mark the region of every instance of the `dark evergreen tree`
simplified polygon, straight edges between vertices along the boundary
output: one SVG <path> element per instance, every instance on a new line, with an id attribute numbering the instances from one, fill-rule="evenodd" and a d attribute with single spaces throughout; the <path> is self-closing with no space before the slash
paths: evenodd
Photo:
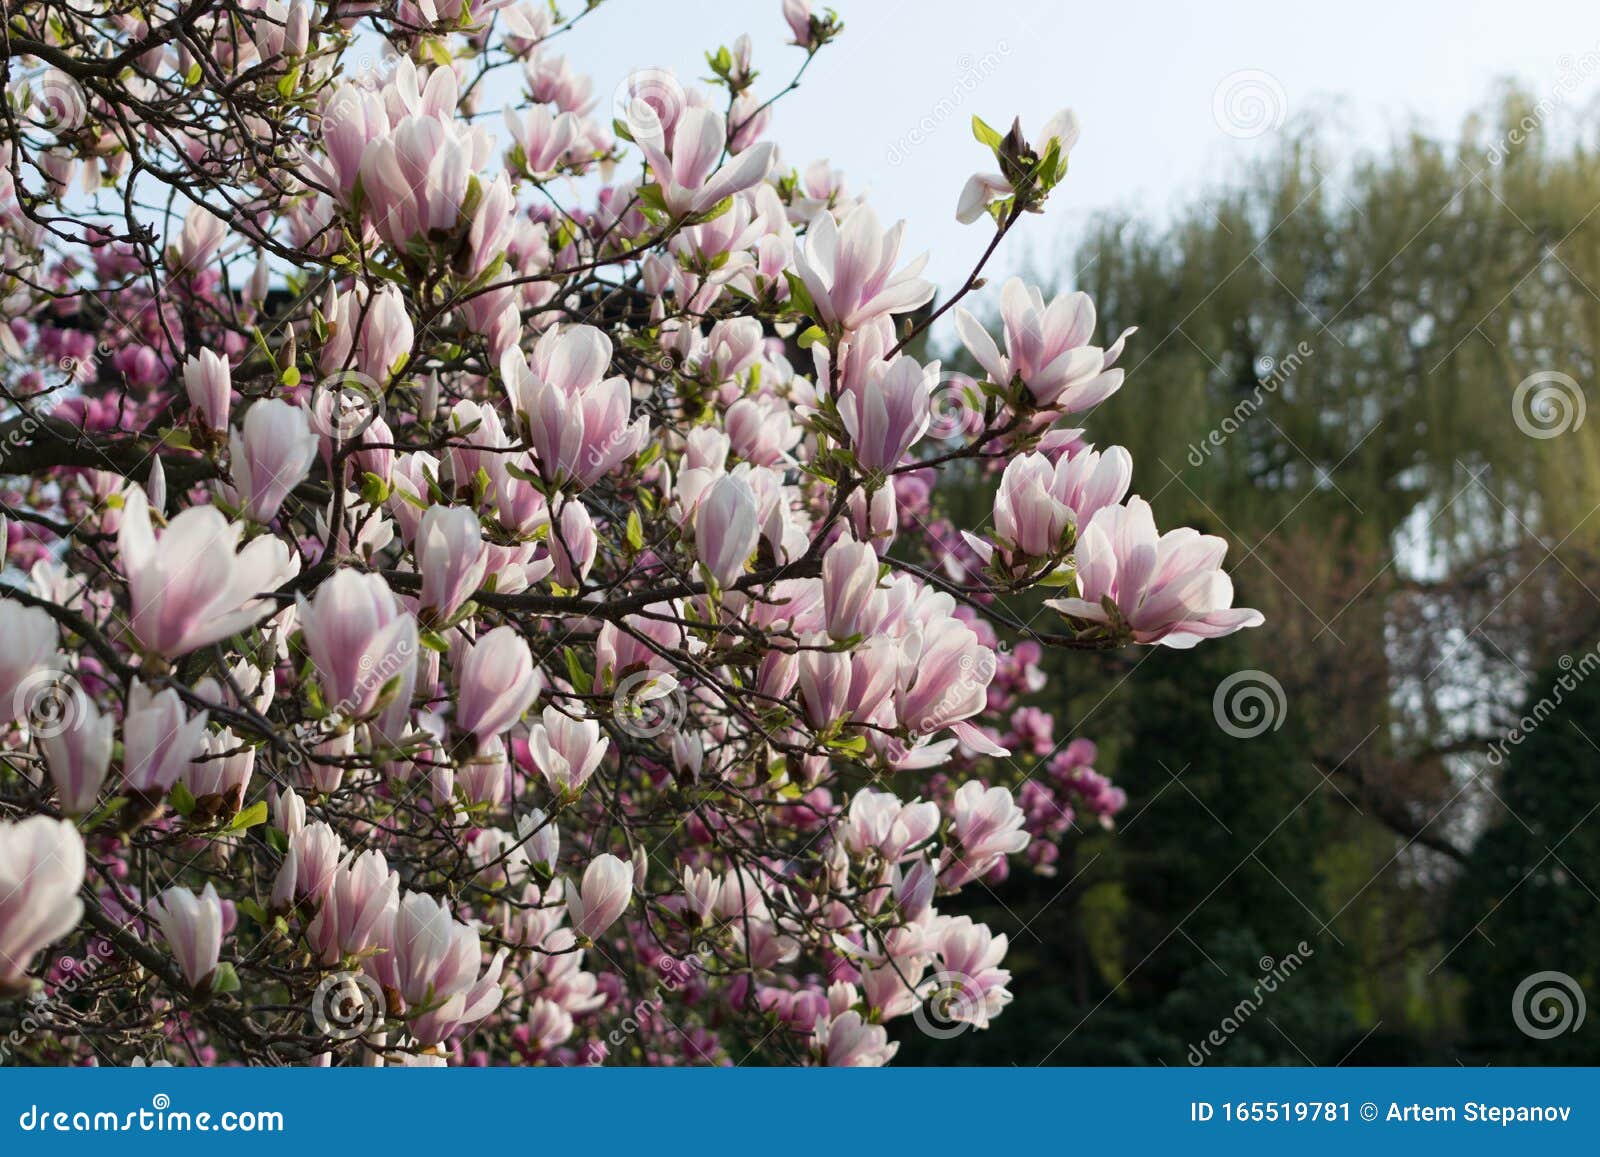
<path id="1" fill-rule="evenodd" d="M 1447 928 L 1448 965 L 1465 980 L 1464 1050 L 1468 1056 L 1497 1063 L 1600 1064 L 1600 1010 L 1588 1006 L 1579 1025 L 1578 1008 L 1600 999 L 1600 747 L 1600 672 L 1580 663 L 1569 668 L 1555 665 L 1534 679 L 1524 711 L 1520 743 L 1507 742 L 1498 793 L 1505 810 L 1476 843 L 1454 891 Z"/>

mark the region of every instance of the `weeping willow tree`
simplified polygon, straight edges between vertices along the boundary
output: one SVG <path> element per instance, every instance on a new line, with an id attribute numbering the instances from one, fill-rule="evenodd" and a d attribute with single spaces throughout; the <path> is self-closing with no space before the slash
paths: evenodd
<path id="1" fill-rule="evenodd" d="M 1371 1022 L 1408 1024 L 1439 1039 L 1451 1032 L 1448 987 L 1431 971 L 1438 955 L 1434 897 L 1500 807 L 1486 751 L 1512 724 L 1529 672 L 1567 651 L 1594 646 L 1600 624 L 1600 417 L 1592 417 L 1600 323 L 1600 157 L 1583 134 L 1557 134 L 1533 97 L 1511 90 L 1449 142 L 1414 134 L 1359 160 L 1341 154 L 1314 125 L 1289 136 L 1274 156 L 1159 225 L 1119 214 L 1095 221 L 1072 263 L 1099 307 L 1102 332 L 1142 325 L 1124 358 L 1129 382 L 1092 417 L 1096 441 L 1129 446 L 1162 524 L 1190 523 L 1228 538 L 1240 601 L 1268 611 L 1270 645 L 1256 648 L 1310 741 L 1303 757 L 1284 769 L 1349 817 L 1322 853 L 1328 869 L 1325 918 L 1343 935 L 1363 983 L 1354 1007 Z"/>

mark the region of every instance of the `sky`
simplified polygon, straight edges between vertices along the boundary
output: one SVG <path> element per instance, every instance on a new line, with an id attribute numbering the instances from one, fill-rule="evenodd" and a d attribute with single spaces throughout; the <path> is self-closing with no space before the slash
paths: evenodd
<path id="1" fill-rule="evenodd" d="M 992 268 L 996 273 L 1033 269 L 1067 275 L 1071 248 L 1093 211 L 1127 209 L 1156 216 L 1226 180 L 1300 117 L 1332 113 L 1340 151 L 1372 148 L 1416 124 L 1447 135 L 1492 95 L 1498 79 L 1513 78 L 1552 104 L 1541 131 L 1572 131 L 1600 89 L 1600 7 L 1591 0 L 1430 0 L 1301 5 L 1261 0 L 1209 0 L 1205 3 L 1089 4 L 1022 0 L 836 0 L 845 33 L 813 62 L 800 87 L 777 103 L 769 135 L 797 168 L 821 156 L 846 172 L 852 189 L 866 187 L 884 223 L 905 218 L 908 253 L 931 251 L 929 274 L 945 291 L 959 285 L 988 240 L 985 221 L 962 227 L 953 214 L 964 178 L 994 164 L 969 131 L 973 113 L 1003 130 L 1015 115 L 1034 130 L 1063 105 L 1075 109 L 1084 127 L 1066 182 L 1052 197 L 1047 214 L 1020 225 Z M 638 68 L 671 68 L 684 79 L 707 77 L 703 51 L 750 33 L 762 98 L 786 84 L 804 54 L 789 45 L 779 0 L 726 0 L 684 6 L 655 0 L 608 0 L 557 48 L 593 77 L 602 102 Z"/>

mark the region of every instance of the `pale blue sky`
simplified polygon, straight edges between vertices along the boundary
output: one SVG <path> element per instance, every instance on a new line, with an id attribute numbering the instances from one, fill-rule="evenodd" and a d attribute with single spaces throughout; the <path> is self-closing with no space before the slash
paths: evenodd
<path id="1" fill-rule="evenodd" d="M 947 288 L 958 283 L 987 240 L 984 222 L 963 228 L 952 217 L 960 184 L 987 159 L 968 131 L 973 112 L 1000 128 L 1016 113 L 1032 128 L 1063 104 L 1077 109 L 1084 128 L 1067 183 L 1001 258 L 1002 271 L 1066 254 L 1087 212 L 1112 206 L 1158 211 L 1220 180 L 1272 141 L 1272 129 L 1244 139 L 1226 133 L 1213 115 L 1219 87 L 1227 78 L 1245 96 L 1255 92 L 1290 118 L 1314 108 L 1336 108 L 1342 140 L 1369 147 L 1416 121 L 1446 132 L 1489 96 L 1497 78 L 1514 77 L 1555 104 L 1544 131 L 1571 132 L 1600 88 L 1600 6 L 1589 0 L 1348 1 L 1313 5 L 1256 0 L 1122 4 L 995 0 L 837 0 L 846 34 L 815 61 L 801 88 L 780 101 L 771 134 L 797 166 L 825 155 L 859 187 L 869 185 L 880 217 L 908 219 L 908 246 L 933 251 L 931 275 Z M 611 0 L 572 32 L 560 49 L 593 78 L 603 102 L 635 67 L 669 66 L 687 79 L 706 76 L 702 52 L 748 31 L 754 41 L 761 96 L 786 82 L 803 56 L 786 41 L 779 0 L 744 0 L 686 5 L 647 0 Z M 1250 133 L 1252 124 L 1235 120 L 1236 132 Z"/>

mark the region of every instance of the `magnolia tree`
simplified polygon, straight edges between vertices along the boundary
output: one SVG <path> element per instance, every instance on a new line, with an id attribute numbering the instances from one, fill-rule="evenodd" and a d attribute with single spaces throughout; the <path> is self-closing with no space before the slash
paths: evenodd
<path id="1" fill-rule="evenodd" d="M 0 408 L 0 736 L 0 1052 L 51 1063 L 884 1063 L 902 1016 L 939 1035 L 988 1024 L 1010 1001 L 1006 937 L 949 910 L 950 895 L 1050 865 L 1079 822 L 1108 822 L 1123 804 L 1083 738 L 1066 745 L 1037 706 L 1043 649 L 1190 644 L 1261 621 L 1232 603 L 1221 541 L 1183 528 L 1159 534 L 1122 449 L 1094 450 L 1071 421 L 1120 387 L 1122 338 L 1100 345 L 1090 301 L 1006 283 L 999 341 L 960 307 L 985 265 L 936 310 L 919 261 L 823 161 L 797 171 L 765 137 L 772 107 L 842 26 L 787 0 L 794 78 L 758 86 L 747 39 L 711 52 L 705 88 L 655 70 L 633 74 L 608 102 L 560 52 L 572 19 L 535 0 L 377 0 L 371 5 L 270 0 L 39 0 L 5 16 Z M 1062 180 L 1077 124 L 1063 113 L 1032 134 L 973 126 L 996 168 L 945 194 L 999 241 Z M 961 533 L 934 514 L 939 484 L 995 479 L 992 519 Z M 946 319 L 983 376 L 954 376 L 910 353 Z M 1005 611 L 1004 598 L 1040 586 L 1057 596 L 1033 623 Z"/>

